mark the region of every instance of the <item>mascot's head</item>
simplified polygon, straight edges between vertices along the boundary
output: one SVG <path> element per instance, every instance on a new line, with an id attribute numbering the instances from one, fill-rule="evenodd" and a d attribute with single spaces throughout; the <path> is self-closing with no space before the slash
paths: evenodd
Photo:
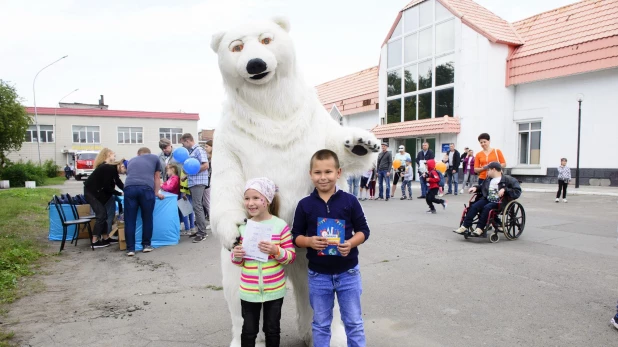
<path id="1" fill-rule="evenodd" d="M 225 32 L 220 32 L 213 35 L 211 44 L 211 48 L 218 54 L 219 66 L 226 84 L 238 88 L 244 85 L 259 86 L 267 84 L 273 80 L 290 74 L 294 66 L 295 58 L 295 53 L 292 41 L 288 34 L 290 26 L 287 18 L 276 18 L 269 21 L 254 22 L 246 24 Z"/>

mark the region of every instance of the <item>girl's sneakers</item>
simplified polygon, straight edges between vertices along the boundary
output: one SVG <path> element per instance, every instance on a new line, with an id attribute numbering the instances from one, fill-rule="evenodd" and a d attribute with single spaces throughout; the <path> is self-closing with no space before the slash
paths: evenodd
<path id="1" fill-rule="evenodd" d="M 557 203 L 559 203 L 560 199 L 558 198 L 556 198 L 555 201 Z"/>

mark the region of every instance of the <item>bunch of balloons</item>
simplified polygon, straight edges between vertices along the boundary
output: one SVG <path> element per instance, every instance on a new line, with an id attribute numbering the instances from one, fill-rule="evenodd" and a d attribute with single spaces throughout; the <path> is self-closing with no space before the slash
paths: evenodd
<path id="1" fill-rule="evenodd" d="M 192 175 L 197 174 L 200 170 L 201 163 L 195 158 L 190 158 L 188 150 L 183 147 L 181 147 L 174 150 L 173 154 L 173 158 L 178 162 L 183 164 L 183 169 L 187 174 Z"/>

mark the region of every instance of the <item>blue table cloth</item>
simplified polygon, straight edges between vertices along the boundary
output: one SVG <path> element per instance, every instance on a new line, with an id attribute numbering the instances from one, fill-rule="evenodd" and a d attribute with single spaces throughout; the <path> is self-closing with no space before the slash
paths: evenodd
<path id="1" fill-rule="evenodd" d="M 177 202 L 178 195 L 166 192 L 161 193 L 166 197 L 162 200 L 156 198 L 155 207 L 153 215 L 153 235 L 151 241 L 152 247 L 157 248 L 162 246 L 175 245 L 179 243 L 180 237 L 180 226 Z M 136 228 L 136 234 L 135 238 L 136 242 L 135 247 L 136 251 L 142 250 L 142 229 L 141 208 L 138 212 Z M 124 207 L 124 196 L 119 196 L 122 201 Z"/>

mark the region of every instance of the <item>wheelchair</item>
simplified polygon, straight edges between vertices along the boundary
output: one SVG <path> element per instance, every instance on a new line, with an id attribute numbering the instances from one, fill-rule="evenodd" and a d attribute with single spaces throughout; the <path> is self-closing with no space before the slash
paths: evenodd
<path id="1" fill-rule="evenodd" d="M 505 195 L 498 201 L 498 206 L 490 211 L 487 222 L 482 234 L 477 236 L 469 227 L 463 234 L 464 238 L 476 237 L 487 238 L 489 232 L 494 231 L 489 236 L 489 240 L 492 244 L 498 242 L 500 238 L 498 233 L 503 233 L 508 240 L 517 240 L 521 235 L 525 227 L 526 217 L 524 207 L 517 200 L 510 200 Z M 464 208 L 459 225 L 462 226 L 466 215 L 470 207 L 477 201 L 482 198 L 482 194 L 477 191 L 470 199 L 468 205 L 464 204 Z M 472 226 L 477 225 L 480 215 L 475 215 Z"/>

